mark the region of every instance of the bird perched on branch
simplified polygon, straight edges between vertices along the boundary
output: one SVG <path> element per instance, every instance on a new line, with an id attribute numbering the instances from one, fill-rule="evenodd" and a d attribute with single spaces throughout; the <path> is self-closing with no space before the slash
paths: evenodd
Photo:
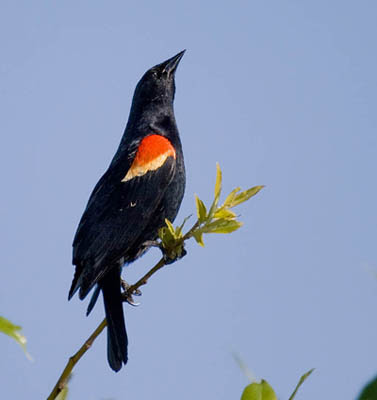
<path id="1" fill-rule="evenodd" d="M 184 51 L 147 71 L 136 86 L 128 122 L 118 149 L 110 165 L 93 190 L 84 213 L 80 221 L 73 243 L 73 263 L 76 267 L 73 281 L 69 294 L 69 300 L 79 289 L 79 298 L 84 299 L 92 288 L 97 286 L 88 309 L 88 314 L 96 302 L 100 290 L 102 290 L 108 329 L 108 359 L 110 367 L 115 371 L 119 371 L 128 358 L 127 351 L 128 342 L 123 313 L 121 286 L 121 270 L 123 265 L 134 261 L 144 253 L 158 236 L 158 231 L 165 223 L 165 217 L 171 221 L 175 219 L 183 197 L 185 186 L 185 170 L 181 143 L 175 119 L 173 105 L 175 90 L 175 73 Z"/>

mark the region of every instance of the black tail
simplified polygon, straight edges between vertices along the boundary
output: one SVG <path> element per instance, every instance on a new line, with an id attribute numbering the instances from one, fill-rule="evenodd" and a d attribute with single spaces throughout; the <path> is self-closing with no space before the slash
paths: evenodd
<path id="1" fill-rule="evenodd" d="M 108 346 L 107 350 L 108 354 L 108 361 L 111 368 L 116 372 L 120 370 L 122 366 L 122 363 L 126 364 L 128 359 L 127 352 L 128 340 L 125 325 L 122 302 L 120 284 L 120 272 L 117 267 L 113 267 L 104 277 L 100 284 L 102 289 L 104 300 L 105 310 L 107 322 L 108 338 Z"/>

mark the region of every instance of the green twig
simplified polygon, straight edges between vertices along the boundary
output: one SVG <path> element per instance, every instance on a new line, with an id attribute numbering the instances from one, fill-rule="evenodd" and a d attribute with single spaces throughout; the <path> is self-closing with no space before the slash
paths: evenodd
<path id="1" fill-rule="evenodd" d="M 293 400 L 298 390 L 303 383 L 311 374 L 314 370 L 314 368 L 310 370 L 309 371 L 302 375 L 299 381 L 294 390 L 294 391 L 290 397 L 289 400 Z"/>

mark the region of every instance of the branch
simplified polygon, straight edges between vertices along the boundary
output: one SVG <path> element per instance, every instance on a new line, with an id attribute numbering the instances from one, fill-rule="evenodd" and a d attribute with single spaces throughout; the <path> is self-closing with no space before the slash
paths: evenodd
<path id="1" fill-rule="evenodd" d="M 65 367 L 54 388 L 47 399 L 48 400 L 54 400 L 65 387 L 74 367 L 82 357 L 89 349 L 91 347 L 95 340 L 101 333 L 107 325 L 106 318 L 105 318 L 81 347 L 74 355 L 70 357 Z M 124 294 L 125 299 L 126 298 L 133 295 L 138 288 L 146 284 L 150 277 L 166 265 L 166 258 L 162 257 L 155 266 L 151 269 L 141 278 L 134 284 L 130 286 Z M 193 233 L 198 226 L 198 221 L 193 226 L 182 238 L 175 243 L 174 250 L 183 245 L 185 240 L 187 240 L 193 236 Z"/>
<path id="2" fill-rule="evenodd" d="M 56 398 L 66 385 L 69 377 L 74 367 L 77 363 L 93 344 L 95 340 L 101 333 L 107 325 L 106 319 L 104 319 L 76 353 L 70 357 L 65 367 L 54 388 L 46 400 L 55 400 Z M 165 259 L 161 258 L 158 263 L 141 278 L 134 284 L 130 286 L 126 293 L 131 296 L 140 286 L 145 285 L 150 277 L 164 266 L 166 265 Z"/>
<path id="3" fill-rule="evenodd" d="M 234 189 L 227 197 L 221 206 L 218 205 L 221 191 L 222 175 L 219 165 L 217 165 L 217 171 L 214 200 L 208 211 L 203 202 L 196 195 L 197 220 L 188 232 L 183 235 L 182 230 L 184 225 L 188 218 L 179 226 L 174 228 L 170 221 L 165 220 L 166 226 L 160 229 L 158 233 L 160 240 L 159 245 L 164 255 L 155 266 L 134 284 L 129 287 L 122 295 L 126 299 L 133 295 L 139 287 L 145 285 L 151 276 L 166 265 L 178 260 L 185 255 L 184 245 L 185 241 L 193 237 L 201 246 L 205 246 L 202 237 L 204 233 L 230 233 L 238 229 L 243 224 L 237 220 L 237 215 L 233 212 L 230 209 L 248 200 L 259 192 L 264 186 L 256 186 L 241 193 L 239 188 Z M 81 358 L 92 345 L 95 340 L 101 333 L 107 325 L 105 318 L 81 347 L 74 355 L 70 357 L 61 375 L 47 400 L 55 400 L 66 386 L 71 373 L 74 367 Z"/>
<path id="4" fill-rule="evenodd" d="M 73 369 L 76 364 L 91 346 L 95 340 L 107 325 L 105 318 L 92 334 L 85 342 L 82 346 L 74 355 L 70 357 L 63 371 L 54 388 L 46 400 L 55 400 L 59 394 L 65 387 L 67 383 Z"/>

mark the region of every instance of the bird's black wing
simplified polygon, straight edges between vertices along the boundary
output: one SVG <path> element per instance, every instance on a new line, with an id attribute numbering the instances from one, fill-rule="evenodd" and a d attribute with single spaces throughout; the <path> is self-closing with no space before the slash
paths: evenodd
<path id="1" fill-rule="evenodd" d="M 176 162 L 174 157 L 169 156 L 159 168 L 148 171 L 141 176 L 136 176 L 122 182 L 128 171 L 108 176 L 109 171 L 102 177 L 93 191 L 79 225 L 73 244 L 73 263 L 77 266 L 69 297 L 73 295 L 81 285 L 80 298 L 84 298 L 93 286 L 107 273 L 110 268 L 130 251 L 135 243 L 146 228 L 151 218 L 158 208 L 167 188 L 174 177 Z"/>

